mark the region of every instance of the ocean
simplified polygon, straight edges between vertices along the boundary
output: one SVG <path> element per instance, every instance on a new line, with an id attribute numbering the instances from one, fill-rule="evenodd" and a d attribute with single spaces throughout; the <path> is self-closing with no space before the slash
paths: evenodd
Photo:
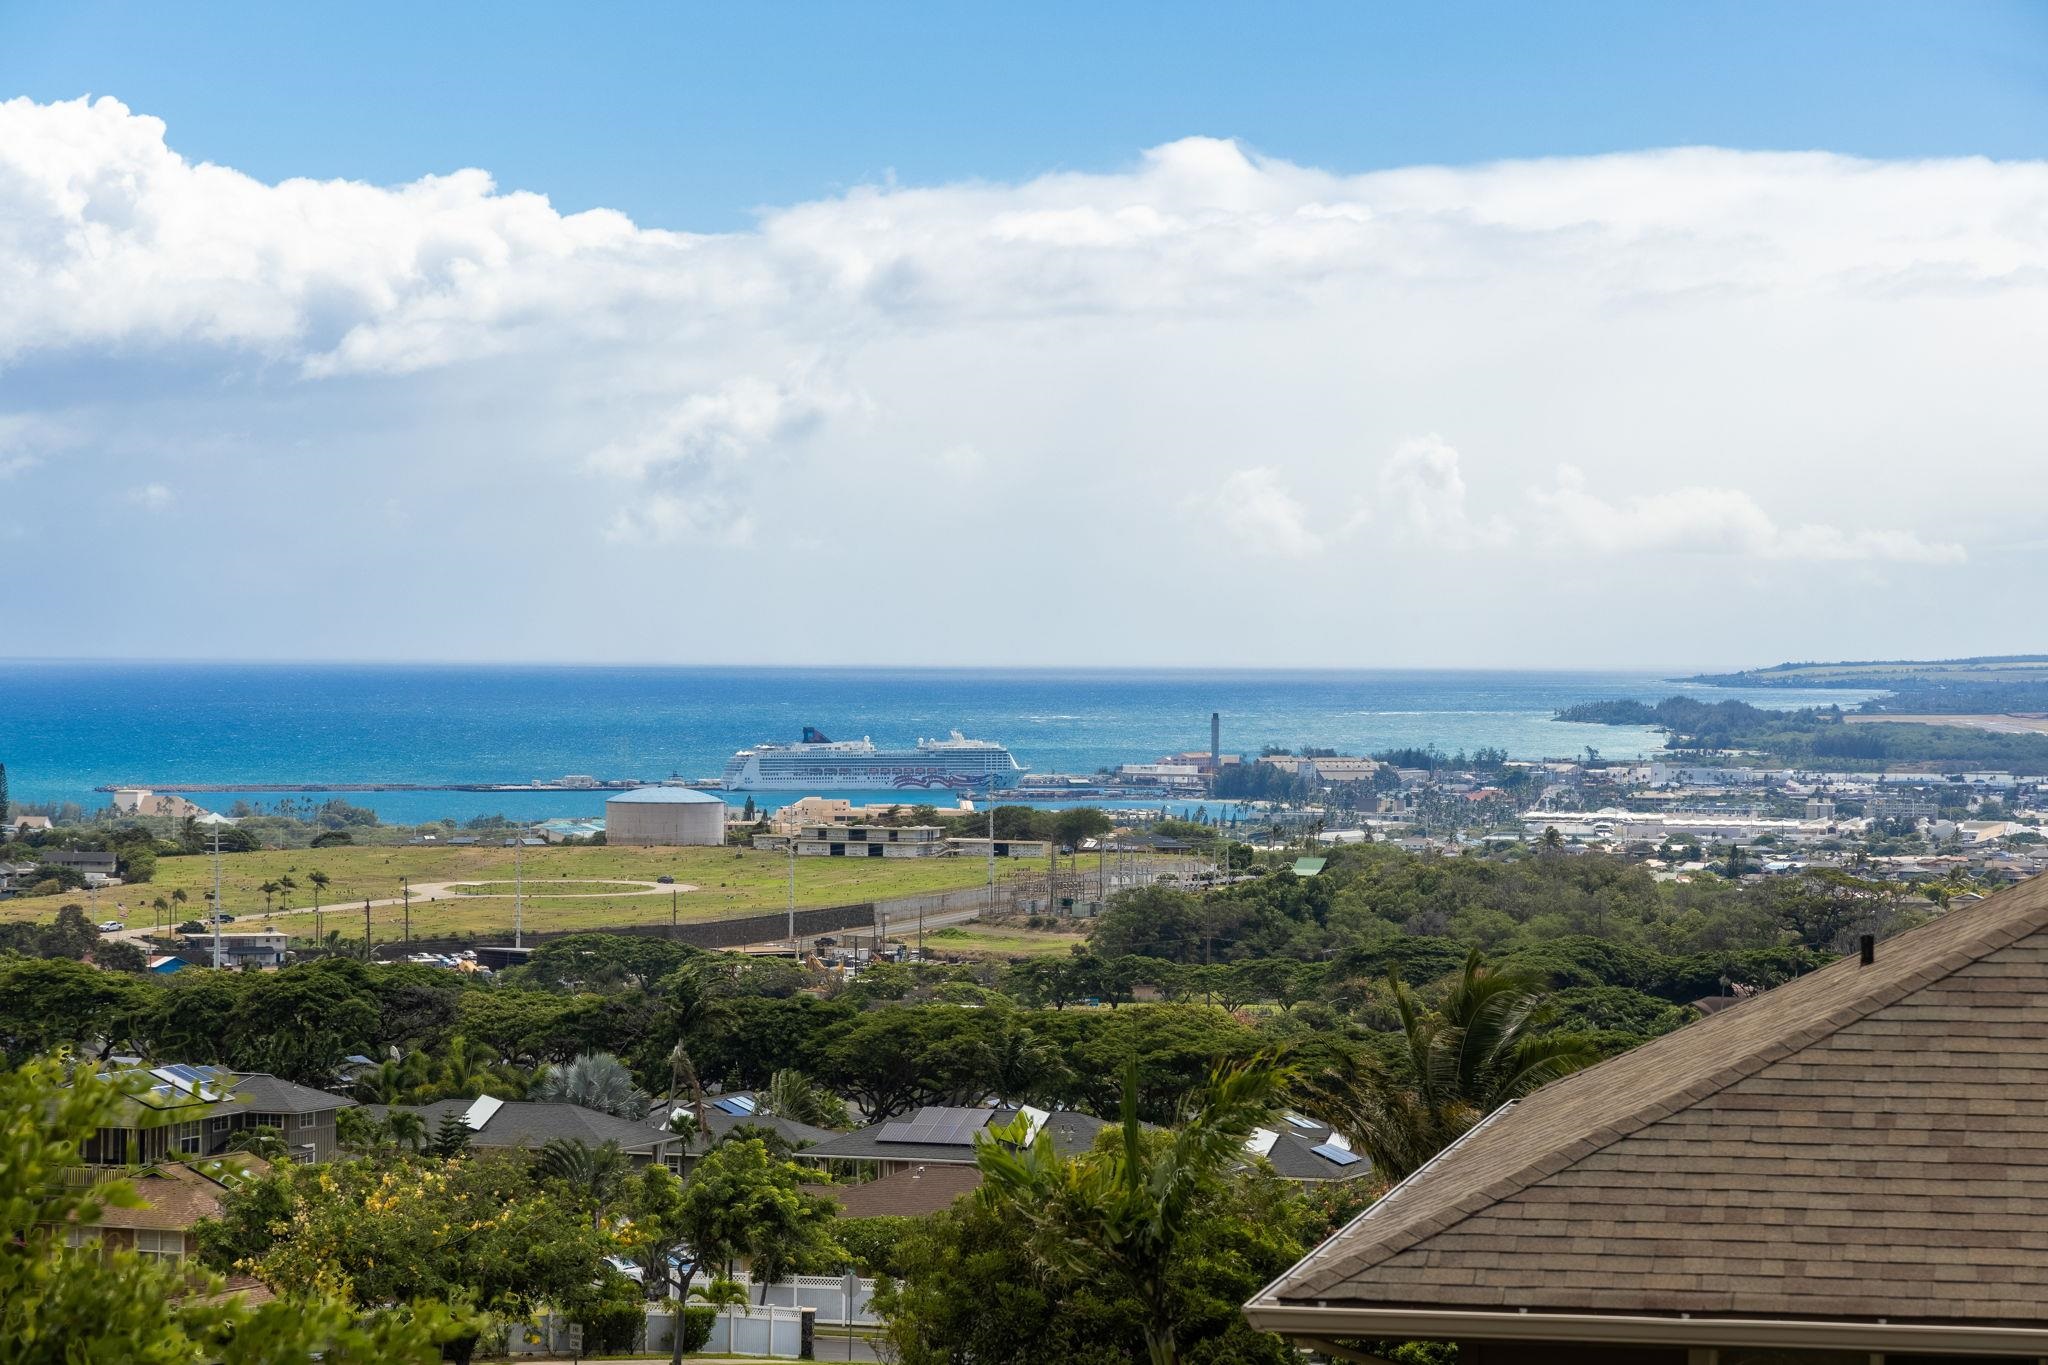
<path id="1" fill-rule="evenodd" d="M 1498 746 L 1514 757 L 1647 756 L 1661 746 L 1652 730 L 1557 723 L 1554 711 L 1581 701 L 1690 695 L 1780 707 L 1861 701 L 1867 692 L 1722 689 L 1680 684 L 1657 672 L 1384 671 L 1361 672 L 172 664 L 0 662 L 0 750 L 14 801 L 106 804 L 102 784 L 520 783 L 574 773 L 606 778 L 714 777 L 734 750 L 765 740 L 794 740 L 808 724 L 832 736 L 895 746 L 954 730 L 1006 743 L 1028 769 L 1079 773 L 1207 746 L 1209 713 L 1220 710 L 1227 753 L 1315 744 L 1354 753 L 1433 744 L 1446 753 Z M 427 792 L 339 793 L 393 823 L 502 814 L 523 820 L 602 815 L 602 792 Z M 320 793 L 259 792 L 194 796 L 210 809 Z"/>

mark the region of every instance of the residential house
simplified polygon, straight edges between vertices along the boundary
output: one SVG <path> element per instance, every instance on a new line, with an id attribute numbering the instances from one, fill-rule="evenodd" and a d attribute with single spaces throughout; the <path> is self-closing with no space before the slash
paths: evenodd
<path id="1" fill-rule="evenodd" d="M 1862 951 L 1553 1084 L 1496 1112 L 1260 1292 L 1244 1310 L 1252 1324 L 1345 1359 L 1365 1357 L 1346 1341 L 1455 1340 L 1466 1365 L 1754 1365 L 1758 1362 L 1985 1362 L 2048 1356 L 2048 988 L 2048 880 L 2034 880 Z"/>
<path id="2" fill-rule="evenodd" d="M 538 1149 L 553 1140 L 570 1140 L 594 1148 L 614 1141 L 637 1168 L 657 1161 L 670 1164 L 671 1154 L 681 1147 L 682 1139 L 646 1124 L 570 1103 L 502 1100 L 487 1096 L 474 1099 L 446 1099 L 415 1106 L 368 1106 L 366 1112 L 379 1120 L 396 1111 L 417 1113 L 425 1122 L 427 1135 L 432 1138 L 446 1115 L 456 1114 L 470 1131 L 469 1145 L 476 1149 Z"/>
<path id="3" fill-rule="evenodd" d="M 177 1262 L 193 1253 L 192 1230 L 201 1219 L 220 1217 L 225 1193 L 244 1178 L 268 1171 L 267 1164 L 251 1156 L 190 1162 L 164 1161 L 126 1177 L 140 1200 L 132 1207 L 105 1206 L 91 1223 L 75 1223 L 66 1227 L 66 1242 L 74 1247 L 97 1243 L 103 1251 L 132 1250 L 144 1259 Z"/>
<path id="4" fill-rule="evenodd" d="M 219 935 L 222 964 L 229 967 L 278 967 L 284 963 L 290 939 L 285 932 L 249 931 L 245 932 L 224 932 Z M 212 962 L 214 935 L 207 933 L 185 935 L 183 940 L 186 956 L 197 956 L 202 962 Z"/>
<path id="5" fill-rule="evenodd" d="M 930 1106 L 901 1118 L 881 1122 L 820 1142 L 794 1154 L 801 1161 L 853 1163 L 865 1173 L 885 1176 L 924 1165 L 973 1166 L 975 1134 L 985 1130 L 1004 1127 L 1023 1114 L 1027 1119 L 1026 1139 L 1034 1140 L 1040 1131 L 1050 1132 L 1055 1149 L 1068 1157 L 1086 1151 L 1105 1124 L 1100 1118 L 1072 1111 L 1051 1112 L 1031 1107 L 954 1107 Z"/>
<path id="6" fill-rule="evenodd" d="M 923 1217 L 948 1210 L 960 1197 L 975 1192 L 981 1185 L 981 1173 L 975 1165 L 921 1163 L 873 1180 L 849 1184 L 803 1185 L 803 1192 L 832 1200 L 841 1218 L 861 1218 L 882 1216 Z"/>
<path id="7" fill-rule="evenodd" d="M 89 883 L 114 879 L 117 873 L 117 855 L 110 851 L 49 849 L 37 851 L 36 856 L 41 867 L 47 869 L 71 869 L 81 874 Z"/>
<path id="8" fill-rule="evenodd" d="M 100 1131 L 84 1145 L 80 1159 L 87 1165 L 150 1164 L 187 1157 L 213 1157 L 225 1152 L 237 1132 L 261 1126 L 275 1129 L 294 1160 L 308 1162 L 331 1160 L 338 1150 L 334 1119 L 339 1110 L 356 1102 L 261 1073 L 239 1073 L 216 1067 L 173 1064 L 131 1073 L 146 1086 L 125 1101 L 121 1121 Z"/>
<path id="9" fill-rule="evenodd" d="M 1370 1161 L 1350 1150 L 1350 1142 L 1330 1126 L 1289 1111 L 1270 1127 L 1258 1128 L 1246 1145 L 1248 1151 L 1264 1158 L 1279 1176 L 1306 1186 L 1348 1181 L 1372 1175 L 1374 1169 Z"/>
<path id="10" fill-rule="evenodd" d="M 795 1151 L 837 1138 L 840 1134 L 761 1111 L 760 1098 L 752 1091 L 738 1091 L 705 1096 L 704 1127 L 686 1145 L 680 1138 L 665 1156 L 671 1169 L 681 1175 L 713 1145 L 741 1126 L 763 1129 L 779 1136 Z M 656 1130 L 671 1135 L 672 1117 L 692 1113 L 689 1095 L 672 1101 L 665 1099 L 654 1102 L 647 1123 Z"/>

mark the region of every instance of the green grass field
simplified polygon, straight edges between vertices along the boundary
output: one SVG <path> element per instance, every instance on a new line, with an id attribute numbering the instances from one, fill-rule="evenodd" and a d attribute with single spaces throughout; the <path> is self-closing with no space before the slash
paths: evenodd
<path id="1" fill-rule="evenodd" d="M 404 880 L 414 887 L 412 922 L 414 935 L 492 934 L 512 926 L 514 851 L 500 847 L 357 847 L 226 854 L 221 859 L 223 904 L 241 930 L 265 928 L 264 884 L 289 876 L 299 885 L 287 895 L 292 911 L 312 906 L 311 872 L 322 871 L 331 879 L 321 903 L 334 909 L 324 926 L 360 938 L 363 901 L 397 898 Z M 676 918 L 702 920 L 780 909 L 787 903 L 787 857 L 737 848 L 615 848 L 600 846 L 527 849 L 523 855 L 523 875 L 529 897 L 522 923 L 534 931 L 667 922 L 671 913 L 670 887 L 653 894 L 631 894 L 640 888 L 599 889 L 592 884 L 674 877 Z M 797 859 L 798 907 L 826 906 L 980 885 L 987 874 L 983 862 L 970 858 L 916 859 Z M 62 903 L 84 903 L 96 919 L 121 918 L 130 928 L 154 922 L 153 900 L 183 888 L 188 898 L 169 922 L 198 916 L 212 886 L 212 860 L 204 855 L 160 858 L 154 879 L 147 884 L 0 902 L 0 920 L 48 919 Z M 379 942 L 399 936 L 402 907 L 379 905 L 372 909 L 374 935 Z M 271 927 L 311 938 L 312 914 L 272 913 Z M 456 887 L 431 902 L 416 888 L 459 881 L 494 882 L 475 895 Z M 549 882 L 579 894 L 553 898 Z"/>
<path id="2" fill-rule="evenodd" d="M 967 924 L 946 927 L 927 933 L 926 942 L 930 950 L 950 954 L 1002 958 L 1030 957 L 1051 955 L 1064 956 L 1086 941 L 1086 934 L 1036 931 L 1009 925 Z"/>

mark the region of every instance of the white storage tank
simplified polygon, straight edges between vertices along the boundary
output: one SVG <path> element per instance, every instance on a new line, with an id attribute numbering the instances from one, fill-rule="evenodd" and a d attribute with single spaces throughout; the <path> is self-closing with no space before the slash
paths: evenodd
<path id="1" fill-rule="evenodd" d="M 635 789 L 606 798 L 606 843 L 612 846 L 720 846 L 725 838 L 726 803 L 715 794 L 684 787 L 660 786 Z"/>

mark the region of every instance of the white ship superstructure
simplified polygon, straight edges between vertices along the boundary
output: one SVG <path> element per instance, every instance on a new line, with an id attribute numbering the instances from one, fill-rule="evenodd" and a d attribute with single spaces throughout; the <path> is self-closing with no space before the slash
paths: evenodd
<path id="1" fill-rule="evenodd" d="M 738 752 L 727 762 L 720 785 L 735 791 L 916 790 L 967 791 L 1014 786 L 1023 769 L 1003 744 L 968 738 L 956 730 L 946 739 L 919 739 L 913 749 L 882 749 L 866 738 L 856 741 L 835 741 L 809 726 L 795 744 L 764 743 Z"/>

